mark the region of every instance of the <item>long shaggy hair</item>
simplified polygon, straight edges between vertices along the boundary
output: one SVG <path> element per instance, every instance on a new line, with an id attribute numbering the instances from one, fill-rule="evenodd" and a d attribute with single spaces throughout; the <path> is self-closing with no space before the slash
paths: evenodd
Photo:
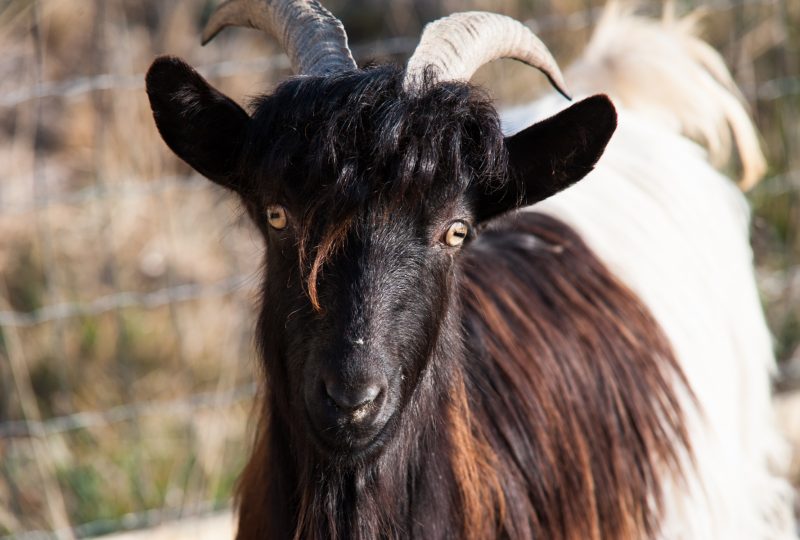
<path id="1" fill-rule="evenodd" d="M 510 537 L 582 539 L 653 537 L 658 530 L 658 517 L 662 502 L 661 479 L 680 471 L 679 454 L 689 447 L 677 393 L 686 384 L 665 337 L 642 303 L 613 277 L 573 231 L 555 219 L 530 212 L 501 222 L 484 232 L 464 263 L 463 305 L 468 353 L 463 365 L 469 380 L 472 413 L 496 453 L 507 498 L 505 531 Z"/>

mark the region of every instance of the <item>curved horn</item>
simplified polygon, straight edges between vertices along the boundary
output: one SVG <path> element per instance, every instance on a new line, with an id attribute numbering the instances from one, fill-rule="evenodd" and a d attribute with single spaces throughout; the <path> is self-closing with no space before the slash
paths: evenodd
<path id="1" fill-rule="evenodd" d="M 307 75 L 324 75 L 337 72 L 356 70 L 357 66 L 348 47 L 346 33 L 341 22 L 315 0 L 227 0 L 220 5 L 212 15 L 203 32 L 202 43 L 206 44 L 224 28 L 230 26 L 243 26 L 262 30 L 276 38 L 289 57 L 295 73 Z"/>
<path id="2" fill-rule="evenodd" d="M 405 90 L 411 90 L 418 85 L 427 69 L 432 69 L 438 80 L 468 80 L 484 64 L 499 58 L 512 58 L 523 62 L 543 72 L 558 91 L 570 100 L 561 72 L 555 60 L 547 48 L 537 36 L 521 23 L 507 16 L 485 12 L 465 12 L 454 14 L 426 25 L 420 43 L 407 64 L 404 86 Z"/>

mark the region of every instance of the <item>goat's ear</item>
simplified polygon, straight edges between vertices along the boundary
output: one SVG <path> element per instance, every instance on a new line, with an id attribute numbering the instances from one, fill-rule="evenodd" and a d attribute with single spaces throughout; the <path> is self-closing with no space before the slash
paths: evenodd
<path id="1" fill-rule="evenodd" d="M 182 159 L 197 171 L 217 183 L 234 190 L 239 189 L 234 172 L 243 144 L 246 128 L 250 119 L 247 113 L 233 101 L 215 89 L 191 67 L 176 57 L 161 56 L 154 61 L 146 76 L 146 87 L 156 125 L 166 144 Z"/>
<path id="2" fill-rule="evenodd" d="M 591 171 L 603 152 L 616 128 L 617 117 L 615 108 L 606 95 L 597 95 L 581 101 L 553 116 L 535 124 L 504 140 L 509 156 L 510 180 L 506 188 L 484 193 L 478 197 L 477 212 L 478 222 L 522 206 L 531 205 L 553 195 L 575 183 Z"/>

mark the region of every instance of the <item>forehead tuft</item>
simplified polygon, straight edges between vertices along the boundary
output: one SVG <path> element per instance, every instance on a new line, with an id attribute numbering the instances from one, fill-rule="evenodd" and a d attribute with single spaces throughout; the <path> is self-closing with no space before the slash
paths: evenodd
<path id="1" fill-rule="evenodd" d="M 265 189 L 276 190 L 304 205 L 331 198 L 339 206 L 358 207 L 377 196 L 385 200 L 413 204 L 462 192 L 470 182 L 498 183 L 505 180 L 505 148 L 497 114 L 491 102 L 483 92 L 469 84 L 452 82 L 431 85 L 410 96 L 402 88 L 403 71 L 393 66 L 378 66 L 330 77 L 299 77 L 281 84 L 274 93 L 257 99 L 250 131 L 247 138 L 244 165 L 247 174 Z"/>

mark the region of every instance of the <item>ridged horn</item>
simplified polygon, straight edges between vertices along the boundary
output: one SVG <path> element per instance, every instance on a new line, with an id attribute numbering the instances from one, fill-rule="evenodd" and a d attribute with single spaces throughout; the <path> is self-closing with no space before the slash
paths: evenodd
<path id="1" fill-rule="evenodd" d="M 507 16 L 485 12 L 461 12 L 438 20 L 426 25 L 419 44 L 408 62 L 404 82 L 404 89 L 412 90 L 418 86 L 428 69 L 438 81 L 455 80 L 468 81 L 481 65 L 501 58 L 512 58 L 523 62 L 543 72 L 555 88 L 568 99 L 571 99 L 567 91 L 562 74 L 554 58 L 542 41 L 523 24 Z"/>
<path id="2" fill-rule="evenodd" d="M 202 39 L 203 46 L 212 39 L 224 28 L 230 26 L 241 26 L 259 29 L 275 37 L 288 55 L 295 73 L 307 75 L 325 75 L 338 72 L 355 70 L 357 67 L 347 43 L 347 37 L 343 24 L 318 2 L 314 0 L 227 0 L 220 5 L 212 15 L 203 32 Z"/>

